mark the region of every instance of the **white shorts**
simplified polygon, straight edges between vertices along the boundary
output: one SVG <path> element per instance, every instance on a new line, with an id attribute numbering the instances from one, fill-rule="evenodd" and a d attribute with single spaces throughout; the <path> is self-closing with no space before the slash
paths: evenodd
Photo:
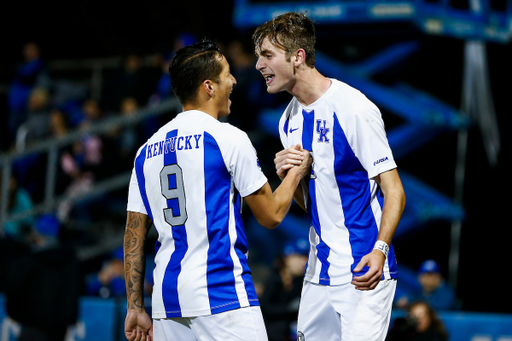
<path id="1" fill-rule="evenodd" d="M 237 341 L 268 341 L 263 318 L 259 306 L 252 306 L 228 311 L 212 315 L 183 318 L 154 319 L 153 324 L 153 339 L 157 341 Z"/>
<path id="2" fill-rule="evenodd" d="M 385 340 L 390 320 L 392 306 L 397 280 L 385 280 L 380 282 L 374 290 L 366 291 L 357 290 L 351 283 L 333 286 L 320 285 L 305 281 L 302 292 L 298 318 L 298 341 L 358 341 L 362 340 L 371 341 Z"/>

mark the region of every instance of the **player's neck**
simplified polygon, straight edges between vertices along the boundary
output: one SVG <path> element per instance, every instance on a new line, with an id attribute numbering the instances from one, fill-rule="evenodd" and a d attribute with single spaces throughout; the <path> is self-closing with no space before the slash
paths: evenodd
<path id="1" fill-rule="evenodd" d="M 329 88 L 331 84 L 331 80 L 320 74 L 316 68 L 310 69 L 302 70 L 297 73 L 296 81 L 290 93 L 301 103 L 307 106 L 313 103 L 321 97 Z"/>
<path id="2" fill-rule="evenodd" d="M 219 118 L 219 111 L 215 106 L 211 105 L 212 104 L 208 102 L 204 102 L 198 105 L 196 104 L 191 104 L 183 105 L 183 111 L 186 111 L 195 110 L 203 112 L 209 115 L 218 120 Z"/>

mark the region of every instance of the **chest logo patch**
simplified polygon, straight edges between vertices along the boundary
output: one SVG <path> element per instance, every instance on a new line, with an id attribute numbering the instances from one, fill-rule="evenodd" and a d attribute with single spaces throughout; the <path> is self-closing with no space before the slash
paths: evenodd
<path id="1" fill-rule="evenodd" d="M 329 142 L 329 139 L 327 135 L 331 129 L 326 127 L 326 120 L 322 120 L 318 119 L 317 121 L 316 119 L 316 131 L 319 135 L 318 142 Z"/>

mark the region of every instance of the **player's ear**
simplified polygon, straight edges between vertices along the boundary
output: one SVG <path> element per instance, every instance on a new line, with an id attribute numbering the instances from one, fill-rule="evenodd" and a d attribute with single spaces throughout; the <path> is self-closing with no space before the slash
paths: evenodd
<path id="1" fill-rule="evenodd" d="M 205 80 L 202 84 L 202 86 L 206 93 L 211 97 L 213 96 L 215 91 L 214 84 L 211 80 Z"/>
<path id="2" fill-rule="evenodd" d="M 306 58 L 306 54 L 305 50 L 301 48 L 296 51 L 293 56 L 292 59 L 293 62 L 295 67 L 299 67 L 301 64 L 305 63 Z"/>

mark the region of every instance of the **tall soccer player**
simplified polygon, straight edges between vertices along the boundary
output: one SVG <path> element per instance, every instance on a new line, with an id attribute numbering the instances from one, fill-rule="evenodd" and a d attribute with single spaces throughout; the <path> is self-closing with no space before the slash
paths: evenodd
<path id="1" fill-rule="evenodd" d="M 279 16 L 261 25 L 252 36 L 258 58 L 256 67 L 264 76 L 269 94 L 286 91 L 294 96 L 282 116 L 278 126 L 284 150 L 275 155 L 277 174 L 282 178 L 300 164 L 301 154 L 294 146 L 298 144 L 313 155 L 313 167 L 308 181 L 298 188 L 294 199 L 307 210 L 311 221 L 310 235 L 310 250 L 299 310 L 298 325 L 299 340 L 313 341 L 348 340 L 385 340 L 396 286 L 397 268 L 394 251 L 391 242 L 405 205 L 405 195 L 387 139 L 379 109 L 359 91 L 338 80 L 325 77 L 315 68 L 315 29 L 311 20 L 304 15 L 290 12 Z"/>
<path id="2" fill-rule="evenodd" d="M 170 65 L 172 88 L 183 107 L 183 111 L 157 131 L 137 152 L 129 188 L 124 248 L 125 256 L 125 274 L 128 300 L 125 333 L 129 340 L 245 340 L 267 340 L 265 328 L 247 261 L 248 246 L 241 218 L 241 197 L 245 200 L 260 224 L 271 229 L 277 226 L 288 212 L 296 188 L 303 177 L 310 172 L 311 160 L 307 151 L 302 152 L 304 159 L 300 166 L 290 170 L 281 185 L 273 192 L 260 168 L 256 153 L 246 133 L 218 119 L 230 113 L 230 94 L 236 81 L 230 72 L 229 64 L 213 42 L 205 41 L 182 48 L 176 53 Z M 152 297 L 152 321 L 145 311 L 143 298 L 144 264 L 144 247 L 147 233 L 153 223 L 158 233 L 155 258 L 154 285 Z"/>

